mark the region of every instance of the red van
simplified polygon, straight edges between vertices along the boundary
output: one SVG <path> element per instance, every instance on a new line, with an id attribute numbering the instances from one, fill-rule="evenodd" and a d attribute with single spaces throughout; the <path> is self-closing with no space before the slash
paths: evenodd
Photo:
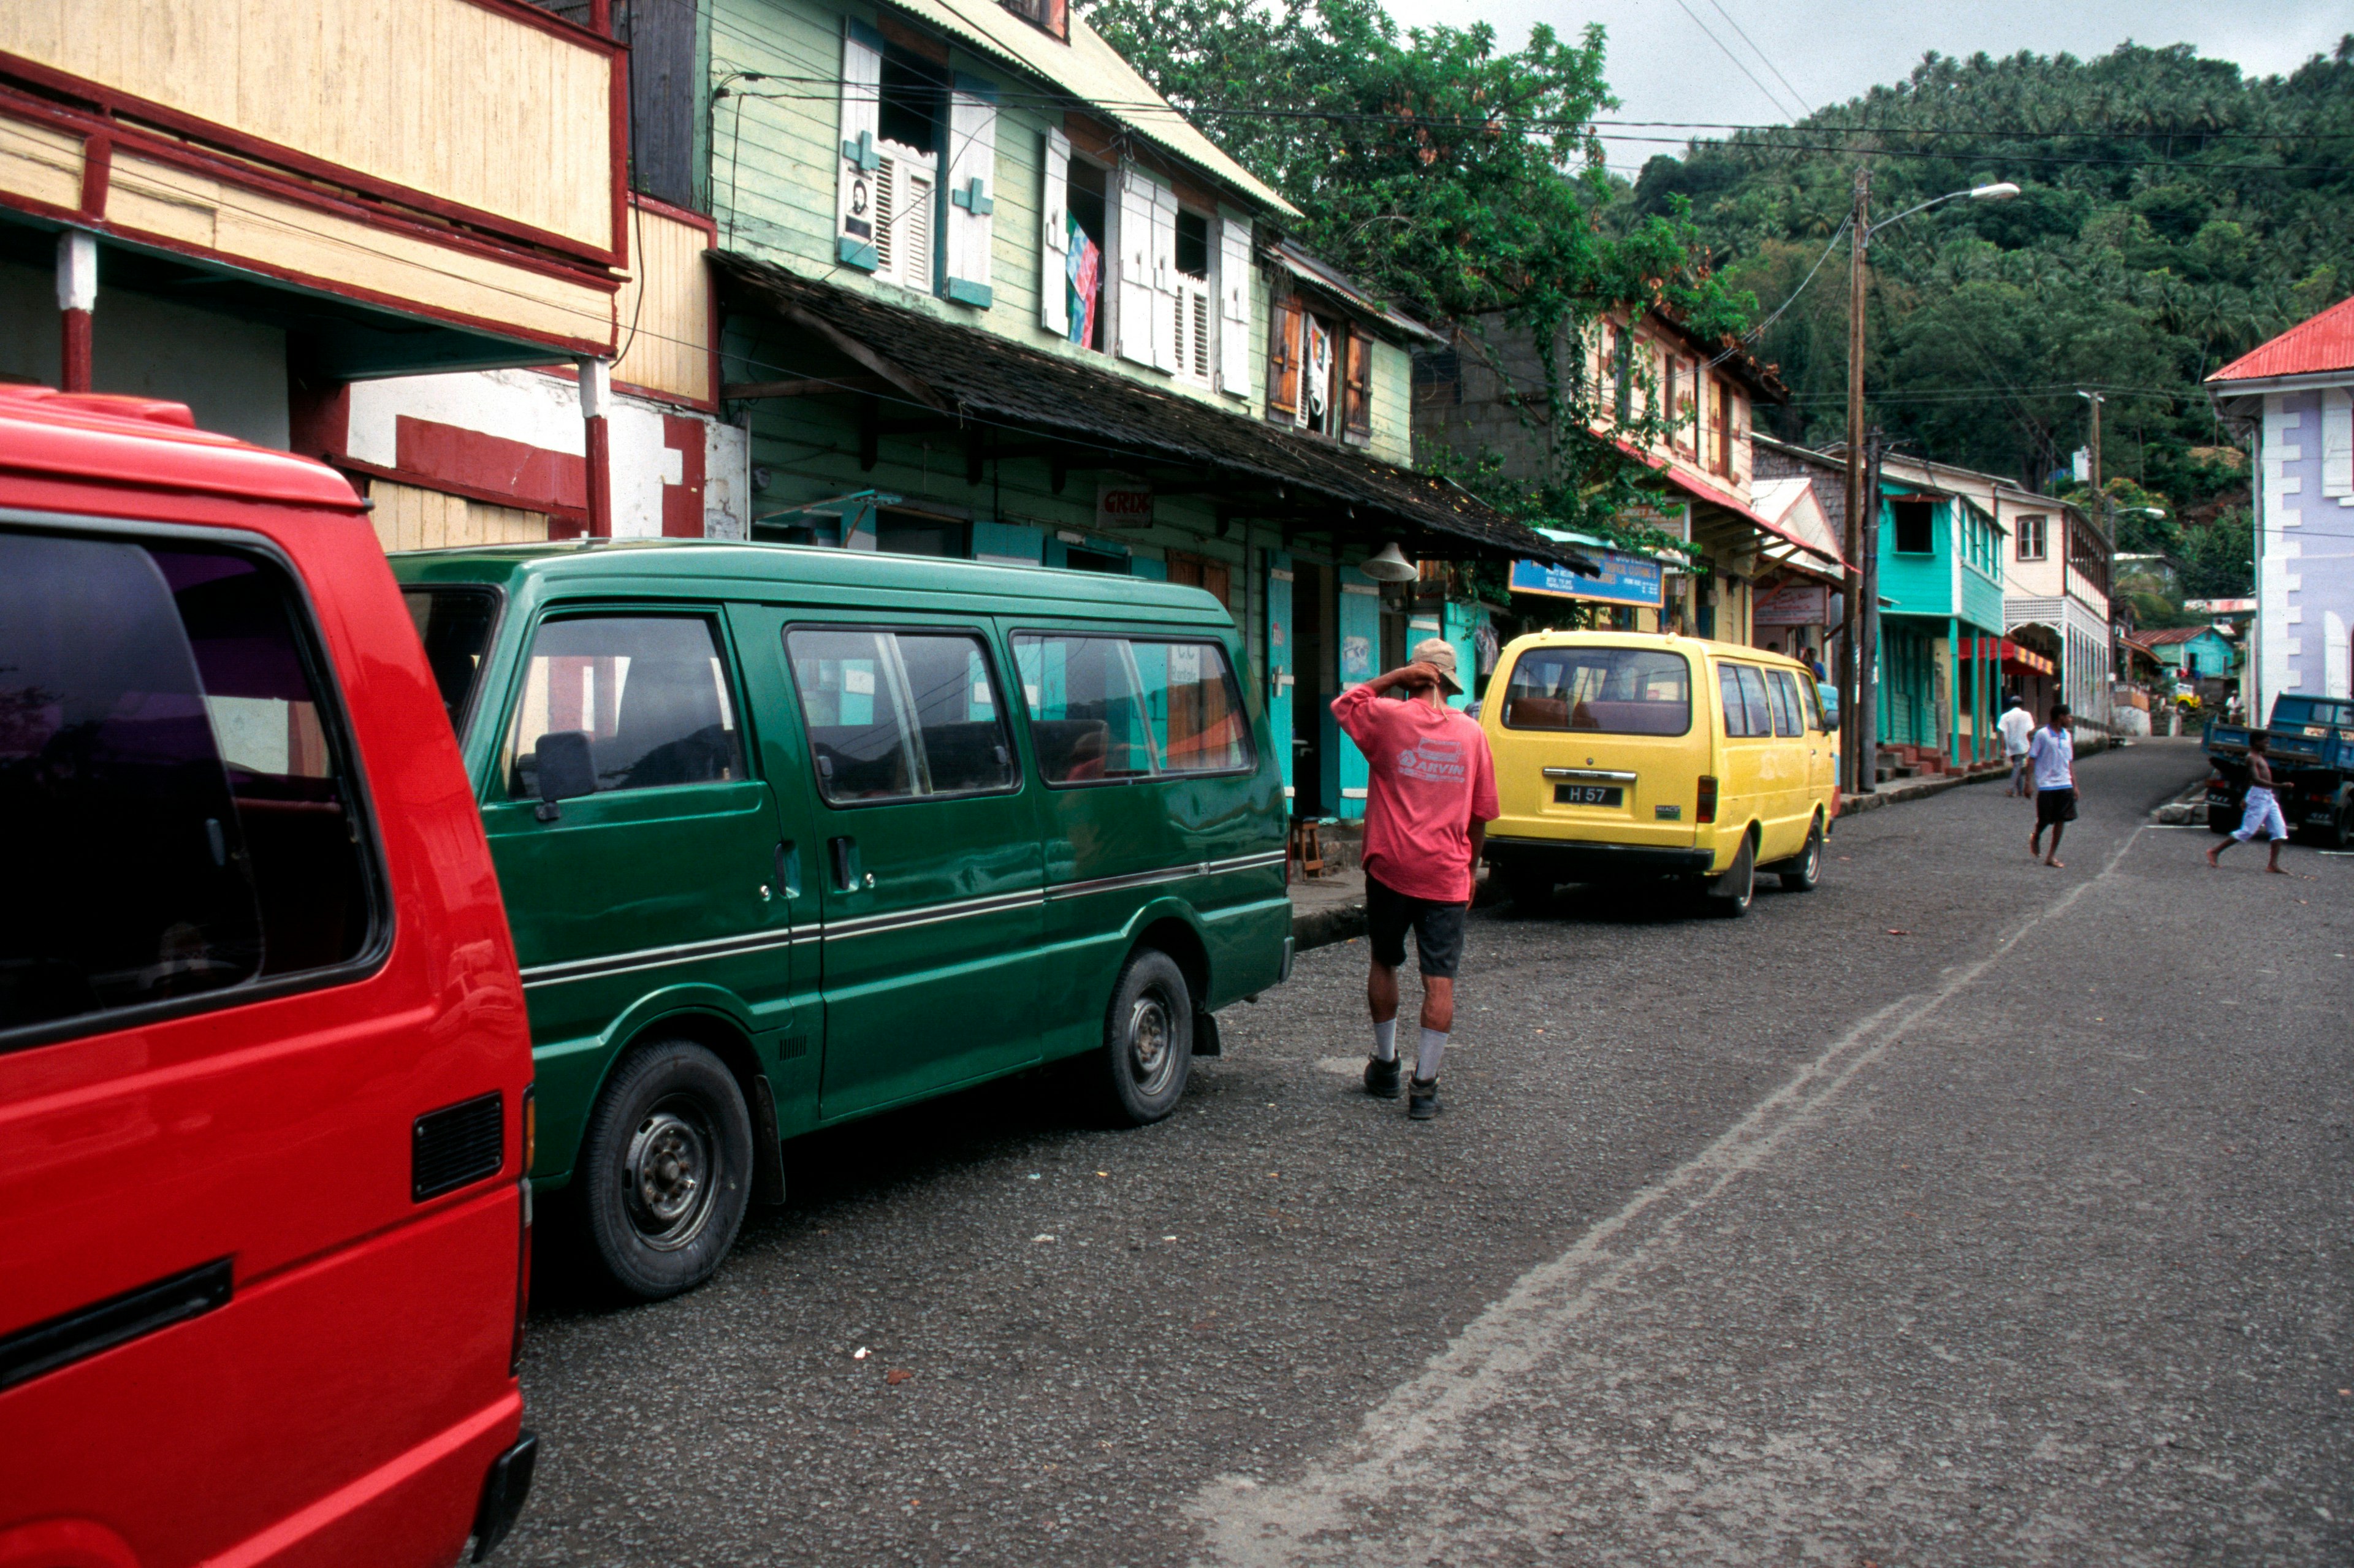
<path id="1" fill-rule="evenodd" d="M 325 467 L 196 430 L 181 405 L 0 387 L 0 1568 L 158 1568 L 179 1564 L 445 1564 L 496 1543 L 520 1509 L 534 1458 L 515 1374 L 527 1278 L 532 1067 L 524 999 L 490 856 L 434 673 L 351 488 Z"/>

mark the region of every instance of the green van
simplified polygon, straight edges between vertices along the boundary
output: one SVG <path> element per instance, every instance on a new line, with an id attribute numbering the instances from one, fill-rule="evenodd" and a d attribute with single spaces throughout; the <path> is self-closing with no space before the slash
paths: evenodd
<path id="1" fill-rule="evenodd" d="M 782 546 L 600 542 L 394 555 L 392 558 L 475 786 L 525 979 L 537 1071 L 537 1190 L 563 1190 L 602 1267 L 623 1291 L 652 1299 L 700 1284 L 726 1255 L 751 1197 L 783 1199 L 780 1140 L 1044 1063 L 1083 1056 L 1114 1119 L 1141 1126 L 1174 1109 L 1194 1054 L 1216 1054 L 1215 1010 L 1284 980 L 1291 959 L 1280 773 L 1230 616 L 1201 589 L 1074 573 Z"/>

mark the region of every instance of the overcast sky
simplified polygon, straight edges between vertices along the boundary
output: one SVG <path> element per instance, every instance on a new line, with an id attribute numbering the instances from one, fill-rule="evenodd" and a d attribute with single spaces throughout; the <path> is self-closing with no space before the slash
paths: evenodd
<path id="1" fill-rule="evenodd" d="M 1608 31 L 1608 79 L 1628 120 L 1781 122 L 1905 76 L 1929 50 L 1949 55 L 2068 52 L 2082 58 L 2103 55 L 2127 39 L 2151 47 L 2190 42 L 2203 55 L 2231 59 L 2253 75 L 2285 73 L 2354 29 L 2354 14 L 2342 0 L 1972 0 L 1960 5 L 1926 0 L 1384 0 L 1401 25 L 1491 23 L 1505 48 L 1520 48 L 1532 24 L 1543 21 L 1567 36 L 1596 21 Z M 1688 132 L 1629 128 L 1611 143 L 1611 166 L 1630 175 L 1654 153 L 1675 151 Z"/>

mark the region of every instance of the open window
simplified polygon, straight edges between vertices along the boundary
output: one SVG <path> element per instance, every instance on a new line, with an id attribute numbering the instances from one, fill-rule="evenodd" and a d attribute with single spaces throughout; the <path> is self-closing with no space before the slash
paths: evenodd
<path id="1" fill-rule="evenodd" d="M 988 262 L 994 158 L 995 95 L 988 83 L 951 75 L 941 66 L 853 19 L 844 27 L 836 260 L 891 282 L 984 306 L 988 303 Z M 950 185 L 946 270 L 940 266 L 943 238 L 939 188 L 944 178 Z"/>
<path id="2" fill-rule="evenodd" d="M 1043 133 L 1040 263 L 1041 323 L 1047 330 L 1082 346 L 1100 352 L 1106 349 L 1105 290 L 1108 232 L 1107 182 L 1104 168 L 1087 159 L 1073 156 L 1069 140 L 1061 130 L 1049 129 Z"/>
<path id="3" fill-rule="evenodd" d="M 1933 503 L 1925 499 L 1893 500 L 1890 505 L 1893 550 L 1899 554 L 1934 555 Z"/>
<path id="4" fill-rule="evenodd" d="M 1005 8 L 1060 40 L 1067 42 L 1069 35 L 1068 0 L 1000 0 Z"/>

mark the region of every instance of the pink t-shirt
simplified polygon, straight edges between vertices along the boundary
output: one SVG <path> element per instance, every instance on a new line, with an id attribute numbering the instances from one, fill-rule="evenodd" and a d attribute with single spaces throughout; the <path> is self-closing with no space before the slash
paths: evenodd
<path id="1" fill-rule="evenodd" d="M 1400 894 L 1437 902 L 1469 903 L 1472 889 L 1469 823 L 1494 820 L 1500 813 L 1490 751 L 1479 724 L 1457 709 L 1380 695 L 1367 683 L 1342 693 L 1331 705 L 1336 720 L 1368 758 L 1370 774 L 1363 857 L 1366 871 Z"/>

